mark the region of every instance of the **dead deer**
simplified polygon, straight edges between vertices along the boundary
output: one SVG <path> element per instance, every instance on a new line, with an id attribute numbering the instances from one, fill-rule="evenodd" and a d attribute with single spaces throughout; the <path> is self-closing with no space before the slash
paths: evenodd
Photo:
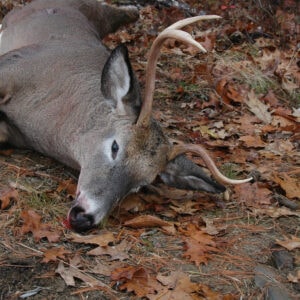
<path id="1" fill-rule="evenodd" d="M 173 24 L 158 35 L 150 50 L 146 73 L 146 83 L 144 100 L 141 99 L 140 88 L 130 64 L 126 47 L 122 44 L 110 52 L 101 42 L 101 38 L 121 26 L 138 18 L 138 12 L 134 7 L 116 8 L 94 0 L 36 0 L 19 10 L 13 10 L 3 20 L 0 38 L 0 141 L 18 147 L 30 148 L 52 157 L 65 164 L 80 171 L 75 202 L 67 214 L 70 227 L 77 231 L 84 231 L 98 224 L 120 200 L 130 193 L 150 184 L 159 176 L 168 185 L 184 189 L 201 190 L 213 193 L 223 193 L 226 187 L 219 183 L 238 184 L 250 181 L 252 178 L 241 180 L 232 180 L 221 174 L 208 154 L 200 145 L 173 145 L 164 134 L 160 125 L 151 115 L 155 80 L 155 69 L 161 46 L 166 39 L 172 38 L 195 46 L 205 53 L 204 48 L 187 33 L 180 29 L 185 26 L 203 20 L 217 19 L 218 16 L 202 16 L 189 18 Z M 186 151 L 202 157 L 217 182 L 211 179 L 204 171 L 185 156 Z"/>

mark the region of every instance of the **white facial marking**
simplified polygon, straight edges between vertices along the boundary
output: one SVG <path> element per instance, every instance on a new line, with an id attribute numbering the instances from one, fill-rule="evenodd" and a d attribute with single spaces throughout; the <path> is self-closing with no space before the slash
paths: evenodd
<path id="1" fill-rule="evenodd" d="M 112 153 L 111 149 L 113 142 L 116 139 L 113 137 L 112 137 L 105 139 L 103 142 L 103 152 L 110 162 L 113 162 L 114 161 L 112 157 Z"/>
<path id="2" fill-rule="evenodd" d="M 76 201 L 75 205 L 79 205 L 84 211 L 85 214 L 89 214 L 93 216 L 94 218 L 94 224 L 98 224 L 107 214 L 107 212 L 104 208 L 103 203 L 89 196 L 85 191 L 81 191 L 80 195 L 79 196 L 76 200 Z"/>

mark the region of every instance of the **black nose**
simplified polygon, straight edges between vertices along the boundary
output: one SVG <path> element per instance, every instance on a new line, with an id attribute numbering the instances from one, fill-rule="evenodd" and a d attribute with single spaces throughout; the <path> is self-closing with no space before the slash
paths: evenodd
<path id="1" fill-rule="evenodd" d="M 92 215 L 88 214 L 85 213 L 84 209 L 78 206 L 75 206 L 70 209 L 68 220 L 69 218 L 69 223 L 72 229 L 78 232 L 81 232 L 86 231 L 90 229 L 94 226 L 94 219 Z"/>

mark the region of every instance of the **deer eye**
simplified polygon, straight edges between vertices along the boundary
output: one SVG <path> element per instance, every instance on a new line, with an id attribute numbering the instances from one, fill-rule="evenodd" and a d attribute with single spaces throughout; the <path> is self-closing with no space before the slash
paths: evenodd
<path id="1" fill-rule="evenodd" d="M 114 140 L 111 147 L 112 157 L 114 159 L 116 158 L 119 148 L 119 147 L 118 143 Z"/>

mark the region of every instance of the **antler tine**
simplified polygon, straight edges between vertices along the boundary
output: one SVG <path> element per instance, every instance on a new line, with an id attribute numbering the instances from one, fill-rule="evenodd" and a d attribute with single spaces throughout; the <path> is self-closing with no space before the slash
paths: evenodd
<path id="1" fill-rule="evenodd" d="M 201 16 L 193 17 L 178 21 L 167 28 L 160 33 L 154 41 L 151 47 L 148 60 L 146 72 L 146 78 L 145 95 L 142 107 L 139 118 L 138 117 L 137 125 L 143 127 L 147 127 L 149 123 L 151 115 L 153 101 L 153 97 L 155 86 L 155 71 L 157 62 L 159 55 L 160 50 L 165 40 L 169 38 L 174 38 L 183 42 L 193 45 L 206 54 L 205 48 L 201 44 L 194 40 L 190 34 L 186 32 L 179 29 L 190 24 L 203 20 L 214 19 L 221 18 L 216 15 L 209 15 L 207 16 Z"/>
<path id="2" fill-rule="evenodd" d="M 229 184 L 240 184 L 248 182 L 252 180 L 253 178 L 251 177 L 246 179 L 238 180 L 231 179 L 223 175 L 218 169 L 212 159 L 207 152 L 203 147 L 199 145 L 189 144 L 178 144 L 180 145 L 173 146 L 168 156 L 168 160 L 172 160 L 179 155 L 189 152 L 200 156 L 203 160 L 217 181 L 222 183 Z"/>
<path id="3" fill-rule="evenodd" d="M 218 19 L 223 18 L 217 15 L 204 15 L 202 16 L 198 16 L 192 17 L 177 21 L 177 22 L 171 25 L 167 28 L 165 29 L 178 29 L 183 28 L 183 27 L 194 23 L 200 21 L 205 20 Z"/>

